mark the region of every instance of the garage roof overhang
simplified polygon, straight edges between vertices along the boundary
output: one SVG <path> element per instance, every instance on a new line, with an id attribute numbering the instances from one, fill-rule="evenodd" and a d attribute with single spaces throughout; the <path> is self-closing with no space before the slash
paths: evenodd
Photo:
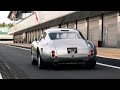
<path id="1" fill-rule="evenodd" d="M 115 11 L 77 11 L 79 12 L 75 12 L 71 14 L 58 18 L 55 19 L 44 23 L 39 24 L 35 26 L 30 27 L 20 31 L 14 33 L 14 35 L 21 34 L 25 32 L 32 32 L 30 31 L 45 29 L 43 28 L 55 26 L 60 24 L 64 24 L 68 22 L 72 22 L 76 20 L 80 20 L 89 18 L 102 15 L 103 14 L 107 14 L 117 12 Z"/>

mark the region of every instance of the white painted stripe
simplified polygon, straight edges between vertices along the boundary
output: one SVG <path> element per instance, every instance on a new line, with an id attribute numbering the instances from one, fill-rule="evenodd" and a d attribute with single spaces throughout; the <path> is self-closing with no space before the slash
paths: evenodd
<path id="1" fill-rule="evenodd" d="M 109 65 L 107 64 L 99 63 L 97 62 L 96 64 L 104 66 L 111 67 L 116 69 L 120 69 L 120 67 L 116 66 Z"/>
<path id="2" fill-rule="evenodd" d="M 111 57 L 99 55 L 96 56 L 106 58 L 112 59 L 116 59 L 120 60 L 120 58 Z"/>
<path id="3" fill-rule="evenodd" d="M 96 55 L 99 57 L 107 58 L 112 59 L 116 59 L 120 60 L 120 58 L 111 57 L 100 55 Z M 16 48 L 25 50 L 29 50 L 30 52 L 30 49 L 28 49 L 20 47 L 8 45 L 2 44 L 3 45 Z"/>
<path id="4" fill-rule="evenodd" d="M 5 63 L 5 64 L 10 71 L 14 76 L 17 80 L 18 79 L 14 74 L 8 65 Z"/>
<path id="5" fill-rule="evenodd" d="M 25 50 L 29 50 L 30 52 L 30 49 L 20 47 L 8 45 L 4 45 L 7 46 L 12 47 Z"/>
<path id="6" fill-rule="evenodd" d="M 0 79 L 3 79 L 1 73 L 0 74 Z"/>
<path id="7" fill-rule="evenodd" d="M 111 57 L 99 55 L 96 56 L 101 57 L 112 59 L 116 59 L 120 60 L 120 58 Z M 27 50 L 31 51 L 32 50 L 20 47 L 13 46 L 9 45 L 4 45 L 7 46 L 12 47 L 20 49 Z"/>
<path id="8" fill-rule="evenodd" d="M 96 63 L 96 64 L 109 67 L 116 68 L 116 69 L 120 69 L 120 67 L 109 65 L 108 64 Z M 30 52 L 30 49 L 23 48 L 14 46 L 9 45 L 5 45 L 7 46 L 17 48 L 25 50 L 29 50 Z M 109 58 L 116 59 L 120 60 L 120 58 L 116 58 L 104 56 L 98 55 L 96 56 L 107 58 L 111 59 Z"/>

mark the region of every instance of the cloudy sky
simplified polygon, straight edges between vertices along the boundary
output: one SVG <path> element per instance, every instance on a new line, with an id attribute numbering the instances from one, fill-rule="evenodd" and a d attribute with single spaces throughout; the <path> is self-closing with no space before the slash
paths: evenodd
<path id="1" fill-rule="evenodd" d="M 2 22 L 9 23 L 14 23 L 12 21 L 7 18 L 10 11 L 0 11 L 0 23 L 4 23 Z"/>

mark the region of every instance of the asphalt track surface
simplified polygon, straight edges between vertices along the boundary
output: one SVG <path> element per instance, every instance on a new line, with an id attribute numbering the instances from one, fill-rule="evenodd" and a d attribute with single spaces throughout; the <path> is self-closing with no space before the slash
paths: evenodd
<path id="1" fill-rule="evenodd" d="M 83 66 L 74 66 L 72 65 L 64 67 L 64 66 L 60 68 L 62 69 L 57 70 L 53 68 L 39 69 L 38 69 L 37 65 L 32 65 L 31 62 L 31 58 L 30 49 L 22 48 L 17 48 L 12 46 L 6 45 L 1 45 L 0 43 L 0 72 L 3 79 L 120 79 L 120 60 L 114 59 L 105 58 L 99 57 L 97 59 L 97 63 L 95 69 L 90 70 Z"/>

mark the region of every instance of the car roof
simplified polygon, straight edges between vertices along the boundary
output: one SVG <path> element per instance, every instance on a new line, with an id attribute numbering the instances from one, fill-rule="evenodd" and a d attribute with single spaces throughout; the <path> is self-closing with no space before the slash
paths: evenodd
<path id="1" fill-rule="evenodd" d="M 77 32 L 79 31 L 75 29 L 63 28 L 50 28 L 52 29 L 47 29 L 44 31 L 48 33 L 55 32 L 61 32 L 61 30 L 65 31 L 63 30 L 69 30 L 71 32 Z"/>

